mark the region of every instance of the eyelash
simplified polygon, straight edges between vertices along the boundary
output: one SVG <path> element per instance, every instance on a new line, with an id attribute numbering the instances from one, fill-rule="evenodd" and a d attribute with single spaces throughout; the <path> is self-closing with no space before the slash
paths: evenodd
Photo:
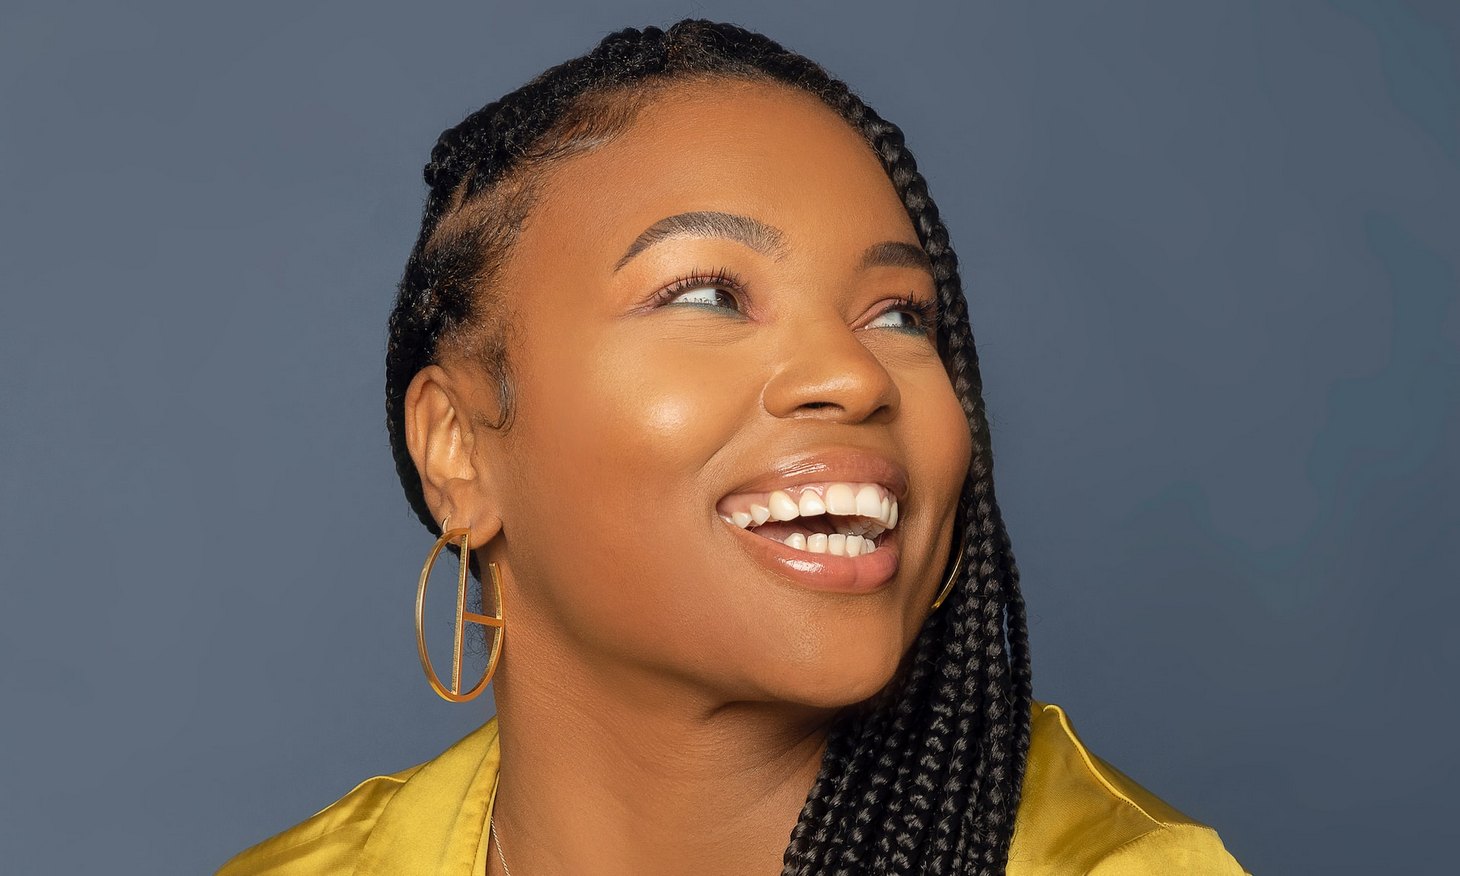
<path id="1" fill-rule="evenodd" d="M 744 283 L 738 275 L 728 269 L 722 267 L 708 273 L 697 270 L 677 279 L 667 287 L 654 295 L 652 305 L 657 306 L 667 305 L 675 296 L 690 290 L 708 287 L 730 292 L 738 301 L 748 295 Z M 878 317 L 897 310 L 905 310 L 917 315 L 919 322 L 917 326 L 903 327 L 896 329 L 911 334 L 922 334 L 934 326 L 939 309 L 937 301 L 918 301 L 905 297 L 899 297 Z M 703 307 L 722 310 L 732 309 L 716 305 L 678 305 Z"/>

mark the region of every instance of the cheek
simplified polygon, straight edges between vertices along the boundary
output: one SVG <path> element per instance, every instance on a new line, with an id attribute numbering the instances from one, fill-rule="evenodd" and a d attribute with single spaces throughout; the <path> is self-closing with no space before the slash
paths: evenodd
<path id="1" fill-rule="evenodd" d="M 951 384 L 943 373 L 924 375 L 908 388 L 921 400 L 915 411 L 909 407 L 909 435 L 913 440 L 906 444 L 910 473 L 914 476 L 909 488 L 922 498 L 916 502 L 910 501 L 906 510 L 911 529 L 926 532 L 931 540 L 925 552 L 904 555 L 907 571 L 919 581 L 940 580 L 948 552 L 932 545 L 940 543 L 937 533 L 944 524 L 953 525 L 955 510 L 971 467 L 973 440 L 967 418 Z M 909 607 L 922 610 L 920 603 Z M 955 531 L 949 538 L 957 540 Z"/>
<path id="2" fill-rule="evenodd" d="M 968 419 L 941 362 L 931 357 L 899 373 L 899 386 L 903 402 L 898 430 L 904 442 L 906 458 L 911 473 L 925 479 L 922 489 L 942 499 L 950 488 L 955 496 L 960 491 L 970 463 L 972 440 Z"/>
<path id="3" fill-rule="evenodd" d="M 689 498 L 685 491 L 709 487 L 697 482 L 706 461 L 732 438 L 755 396 L 716 377 L 727 373 L 710 355 L 675 356 L 661 346 L 633 342 L 593 347 L 561 372 L 563 380 L 555 380 L 557 400 L 550 402 L 552 421 L 548 427 L 557 434 L 560 446 L 580 468 L 577 483 L 592 482 L 615 486 L 619 496 L 599 496 L 611 504 L 631 499 L 649 502 L 648 508 L 633 507 L 636 525 L 652 527 L 660 515 L 644 514 L 656 504 L 675 503 Z M 717 497 L 699 496 L 707 510 Z"/>
<path id="4" fill-rule="evenodd" d="M 705 474 L 706 464 L 735 434 L 756 398 L 714 378 L 727 373 L 713 354 L 677 355 L 645 338 L 628 337 L 620 343 L 582 341 L 558 352 L 549 366 L 535 368 L 518 395 L 519 458 L 532 470 L 520 471 L 520 506 L 507 533 L 515 564 L 525 573 L 522 585 L 551 604 L 551 611 L 581 637 L 615 649 L 639 648 L 660 653 L 681 630 L 688 636 L 691 616 L 703 611 L 703 582 L 713 568 L 710 546 L 716 496 Z"/>
<path id="5" fill-rule="evenodd" d="M 959 494 L 970 467 L 973 442 L 969 421 L 953 388 L 946 376 L 941 373 L 929 379 L 927 385 L 918 389 L 930 400 L 926 433 L 938 437 L 928 444 L 932 462 L 940 480 L 947 484 L 955 497 Z"/>

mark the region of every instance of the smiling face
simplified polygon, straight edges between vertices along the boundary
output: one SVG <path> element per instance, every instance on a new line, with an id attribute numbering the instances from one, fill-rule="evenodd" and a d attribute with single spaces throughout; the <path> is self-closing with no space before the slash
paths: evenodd
<path id="1" fill-rule="evenodd" d="M 514 315 L 509 346 L 517 413 L 505 433 L 479 425 L 496 419 L 495 394 L 478 365 L 446 361 L 463 388 L 473 465 L 491 475 L 475 480 L 473 500 L 501 519 L 501 532 L 484 550 L 505 572 L 509 631 L 500 672 L 510 673 L 513 644 L 532 645 L 533 658 L 575 661 L 611 676 L 627 673 L 689 685 L 711 697 L 839 706 L 866 699 L 888 682 L 930 609 L 952 544 L 955 505 L 968 470 L 971 444 L 967 422 L 937 352 L 927 309 L 935 288 L 909 217 L 874 154 L 852 128 L 812 96 L 776 85 L 720 81 L 674 86 L 644 108 L 629 128 L 603 146 L 552 165 L 499 280 Z M 872 552 L 856 559 L 800 552 L 741 528 L 734 513 L 773 499 L 777 486 L 804 512 L 807 492 L 824 503 L 839 482 L 898 501 L 898 521 Z M 849 515 L 802 522 L 811 533 L 856 520 Z"/>

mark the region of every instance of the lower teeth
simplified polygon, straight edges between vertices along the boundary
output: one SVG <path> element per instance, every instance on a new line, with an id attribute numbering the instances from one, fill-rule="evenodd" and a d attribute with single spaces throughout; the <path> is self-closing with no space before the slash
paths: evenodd
<path id="1" fill-rule="evenodd" d="M 852 557 L 870 553 L 877 549 L 876 541 L 857 536 L 815 534 L 809 537 L 801 533 L 793 533 L 784 539 L 783 543 L 790 547 L 810 553 Z M 816 545 L 814 550 L 810 545 Z"/>

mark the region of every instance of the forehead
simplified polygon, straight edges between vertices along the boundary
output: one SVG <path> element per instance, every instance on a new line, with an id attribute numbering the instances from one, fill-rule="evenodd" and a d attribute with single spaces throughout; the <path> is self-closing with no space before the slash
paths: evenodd
<path id="1" fill-rule="evenodd" d="M 713 210 L 750 216 L 782 229 L 791 251 L 842 249 L 859 252 L 871 242 L 890 239 L 917 240 L 902 204 L 874 153 L 861 135 L 814 96 L 783 85 L 724 80 L 675 86 L 642 107 L 631 126 L 606 144 L 555 164 L 546 175 L 521 237 L 514 262 L 541 259 L 589 261 L 610 267 L 640 231 L 663 217 L 693 210 Z"/>

